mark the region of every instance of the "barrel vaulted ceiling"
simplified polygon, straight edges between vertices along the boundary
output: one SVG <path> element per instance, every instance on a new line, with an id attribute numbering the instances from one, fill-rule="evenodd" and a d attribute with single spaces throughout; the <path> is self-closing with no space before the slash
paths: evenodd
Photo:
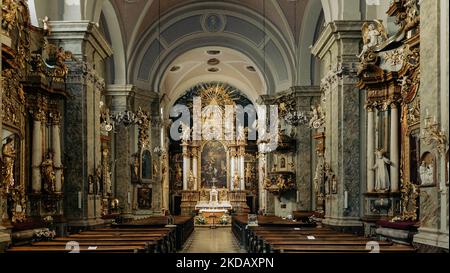
<path id="1" fill-rule="evenodd" d="M 135 83 L 139 88 L 170 92 L 170 84 L 163 80 L 171 78 L 169 71 L 176 63 L 177 58 L 196 48 L 203 48 L 206 52 L 208 48 L 224 47 L 241 53 L 247 57 L 248 62 L 240 67 L 254 66 L 257 74 L 263 76 L 262 83 L 258 80 L 254 85 L 260 90 L 253 90 L 260 94 L 284 90 L 292 86 L 297 76 L 294 72 L 297 64 L 295 59 L 298 36 L 300 32 L 302 18 L 308 0 L 240 0 L 213 1 L 191 0 L 111 0 L 119 21 L 127 61 L 128 81 Z M 206 61 L 203 68 L 196 67 L 198 71 L 204 71 L 208 69 Z M 224 69 L 215 75 L 227 77 L 222 72 L 228 70 Z M 248 78 L 240 82 L 248 82 L 252 78 Z M 243 70 L 238 69 L 232 73 L 238 73 Z M 230 59 L 223 62 L 230 64 Z M 189 76 L 200 76 L 190 73 Z M 109 28 L 110 33 L 115 32 Z"/>

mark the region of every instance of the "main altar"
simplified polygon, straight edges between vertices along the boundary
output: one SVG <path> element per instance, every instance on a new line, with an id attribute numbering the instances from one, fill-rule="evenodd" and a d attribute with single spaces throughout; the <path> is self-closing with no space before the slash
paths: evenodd
<path id="1" fill-rule="evenodd" d="M 225 105 L 244 105 L 251 102 L 241 96 L 233 96 L 226 86 L 212 85 L 199 90 L 197 94 L 186 94 L 190 101 L 176 102 L 187 105 L 192 104 L 191 97 L 196 96 L 201 96 L 201 111 L 197 120 L 193 118 L 190 126 L 182 122 L 178 123 L 181 130 L 181 136 L 177 146 L 180 152 L 177 159 L 173 161 L 174 167 L 172 180 L 180 184 L 175 186 L 181 199 L 180 210 L 181 215 L 205 214 L 246 213 L 250 210 L 247 204 L 247 195 L 256 196 L 257 189 L 256 160 L 249 148 L 250 146 L 247 140 L 249 130 L 242 125 L 238 125 L 232 130 L 232 136 L 226 134 L 231 131 L 225 128 Z"/>

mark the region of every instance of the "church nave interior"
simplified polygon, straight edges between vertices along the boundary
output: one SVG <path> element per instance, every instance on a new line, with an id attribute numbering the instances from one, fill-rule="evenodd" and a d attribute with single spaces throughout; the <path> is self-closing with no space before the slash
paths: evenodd
<path id="1" fill-rule="evenodd" d="M 0 0 L 2 8 L 0 126 L 2 137 L 0 199 L 0 253 L 221 253 L 365 253 L 376 251 L 384 253 L 448 253 L 449 108 L 448 59 L 448 3 L 444 0 L 225 0 L 221 1 L 195 0 Z"/>

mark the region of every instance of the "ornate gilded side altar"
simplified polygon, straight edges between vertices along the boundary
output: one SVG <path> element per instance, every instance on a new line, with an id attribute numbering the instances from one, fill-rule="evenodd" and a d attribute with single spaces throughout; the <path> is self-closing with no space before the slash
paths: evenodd
<path id="1" fill-rule="evenodd" d="M 359 80 L 358 87 L 367 93 L 367 191 L 365 195 L 365 220 L 369 222 L 382 219 L 391 220 L 409 220 L 416 221 L 418 209 L 418 188 L 421 183 L 420 174 L 420 164 L 433 168 L 431 161 L 422 163 L 426 152 L 420 151 L 420 96 L 419 91 L 420 77 L 420 5 L 415 1 L 402 1 L 394 1 L 387 10 L 388 15 L 395 17 L 398 31 L 389 38 L 382 22 L 378 21 L 365 23 L 362 30 L 364 37 L 364 48 L 360 55 L 361 61 L 358 72 Z"/>

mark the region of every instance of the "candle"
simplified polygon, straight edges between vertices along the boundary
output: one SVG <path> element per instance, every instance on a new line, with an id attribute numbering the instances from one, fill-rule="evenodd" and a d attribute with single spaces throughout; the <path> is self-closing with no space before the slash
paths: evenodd
<path id="1" fill-rule="evenodd" d="M 426 108 L 426 116 L 429 117 L 429 110 L 430 109 Z"/>
<path id="2" fill-rule="evenodd" d="M 344 209 L 347 209 L 348 207 L 348 191 L 345 191 L 344 194 Z"/>
<path id="3" fill-rule="evenodd" d="M 82 194 L 80 190 L 78 193 L 78 209 L 81 209 L 82 207 Z"/>
<path id="4" fill-rule="evenodd" d="M 128 201 L 128 204 L 131 204 L 131 192 L 128 192 L 128 199 L 127 197 Z"/>

